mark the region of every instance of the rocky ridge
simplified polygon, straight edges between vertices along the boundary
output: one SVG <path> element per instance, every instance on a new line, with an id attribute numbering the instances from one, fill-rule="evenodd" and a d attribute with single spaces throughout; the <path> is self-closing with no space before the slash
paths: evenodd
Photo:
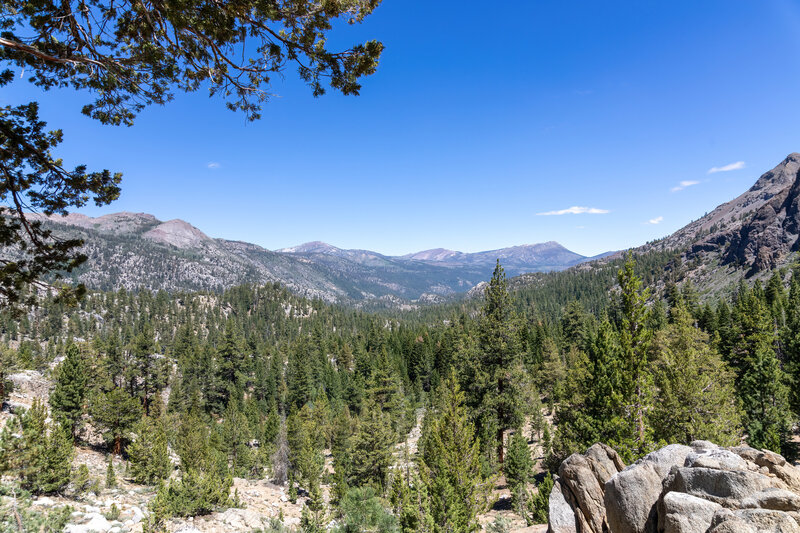
<path id="1" fill-rule="evenodd" d="M 743 446 L 724 448 L 705 441 L 695 441 L 689 446 L 673 444 L 655 451 L 626 468 L 616 452 L 604 444 L 595 444 L 584 454 L 573 454 L 562 463 L 549 502 L 550 517 L 549 528 L 550 533 L 760 533 L 765 532 L 800 533 L 800 469 L 775 453 Z"/>
<path id="2" fill-rule="evenodd" d="M 738 197 L 719 206 L 709 213 L 667 237 L 636 249 L 639 253 L 657 249 L 684 249 L 684 263 L 693 265 L 691 275 L 696 284 L 713 286 L 715 277 L 723 276 L 729 281 L 766 273 L 773 269 L 789 264 L 800 247 L 800 153 L 791 153 L 773 169 L 761 175 L 752 187 Z"/>
<path id="3" fill-rule="evenodd" d="M 441 301 L 467 291 L 490 276 L 497 257 L 501 258 L 509 274 L 566 268 L 585 258 L 554 243 L 523 246 L 473 254 L 454 253 L 461 258 L 444 261 L 419 258 L 387 256 L 367 250 L 346 250 L 321 242 L 314 242 L 273 252 L 251 243 L 212 238 L 187 222 L 177 219 L 163 222 L 148 214 L 123 212 L 94 218 L 74 213 L 64 216 L 30 215 L 46 224 L 61 238 L 81 238 L 85 243 L 83 251 L 89 258 L 86 264 L 69 275 L 71 279 L 98 290 L 140 289 L 176 291 L 220 290 L 246 283 L 264 284 L 277 281 L 299 295 L 358 307 L 411 309 Z"/>

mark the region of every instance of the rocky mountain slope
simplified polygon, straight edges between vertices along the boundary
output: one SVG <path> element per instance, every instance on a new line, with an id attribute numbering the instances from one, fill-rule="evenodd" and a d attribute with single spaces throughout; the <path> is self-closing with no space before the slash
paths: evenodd
<path id="1" fill-rule="evenodd" d="M 434 303 L 455 294 L 465 292 L 490 276 L 497 257 L 501 259 L 511 275 L 523 273 L 567 268 L 585 259 L 555 243 L 523 246 L 474 254 L 462 254 L 442 260 L 411 256 L 393 257 L 366 250 L 343 250 L 319 241 L 273 252 L 251 243 L 212 238 L 187 222 L 178 219 L 163 222 L 148 214 L 122 212 L 94 218 L 79 214 L 41 218 L 62 237 L 81 238 L 85 241 L 84 252 L 90 258 L 81 269 L 72 273 L 71 278 L 92 288 L 105 290 L 146 288 L 175 291 L 218 290 L 240 284 L 278 282 L 304 296 L 363 307 L 407 307 L 422 303 Z"/>
<path id="2" fill-rule="evenodd" d="M 704 263 L 718 262 L 721 266 L 731 266 L 745 271 L 748 277 L 787 264 L 793 253 L 798 251 L 800 232 L 800 153 L 792 153 L 773 169 L 762 175 L 750 189 L 735 199 L 718 207 L 708 214 L 654 245 L 674 248 L 687 247 L 687 258 L 700 260 Z"/>
<path id="3" fill-rule="evenodd" d="M 795 264 L 800 250 L 800 153 L 792 153 L 773 169 L 763 174 L 749 190 L 664 238 L 633 249 L 634 253 L 640 255 L 672 251 L 678 255 L 678 260 L 671 262 L 663 271 L 651 272 L 655 289 L 663 288 L 666 279 L 679 283 L 690 281 L 699 289 L 704 297 L 715 297 L 733 289 L 741 279 L 764 279 L 774 270 Z M 620 259 L 622 253 L 614 253 L 593 261 L 588 260 L 575 267 L 582 272 L 608 268 L 610 263 Z M 539 275 L 527 275 L 515 280 L 517 288 L 545 284 L 547 279 Z"/>

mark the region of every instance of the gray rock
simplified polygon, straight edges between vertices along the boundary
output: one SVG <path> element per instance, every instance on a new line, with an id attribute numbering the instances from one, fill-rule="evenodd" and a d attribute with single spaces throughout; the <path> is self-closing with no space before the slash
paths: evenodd
<path id="1" fill-rule="evenodd" d="M 572 505 L 576 514 L 576 519 L 580 525 L 586 524 L 590 533 L 602 533 L 606 524 L 606 515 L 603 490 L 596 477 L 589 460 L 586 456 L 575 453 L 567 458 L 561 465 L 559 469 L 559 476 L 562 484 L 568 488 L 574 498 L 576 505 Z"/>
<path id="2" fill-rule="evenodd" d="M 48 497 L 40 497 L 38 498 L 32 502 L 33 505 L 45 507 L 51 507 L 55 505 L 55 501 Z"/>
<path id="3" fill-rule="evenodd" d="M 666 533 L 705 533 L 711 525 L 715 513 L 723 508 L 720 505 L 688 494 L 673 492 L 668 492 L 659 503 L 659 531 Z"/>
<path id="4" fill-rule="evenodd" d="M 632 465 L 606 482 L 604 500 L 609 528 L 613 533 L 641 533 L 655 531 L 655 507 L 662 490 L 662 478 L 654 464 L 647 461 Z"/>
<path id="5" fill-rule="evenodd" d="M 69 524 L 64 528 L 64 533 L 107 533 L 112 526 L 110 522 L 102 515 L 98 513 L 90 513 L 86 515 L 89 521 L 83 524 Z"/>
<path id="6" fill-rule="evenodd" d="M 714 515 L 711 526 L 706 533 L 758 533 L 754 527 L 746 522 L 741 518 L 737 516 L 731 511 L 723 508 Z"/>
<path id="7" fill-rule="evenodd" d="M 556 479 L 549 499 L 549 524 L 551 533 L 577 533 L 577 525 L 574 511 L 567 501 L 564 495 L 564 491 L 568 490 L 561 484 L 560 479 Z"/>
<path id="8" fill-rule="evenodd" d="M 614 475 L 623 470 L 625 466 L 617 452 L 605 444 L 597 443 L 590 447 L 587 451 L 585 455 L 589 462 L 589 465 L 601 487 Z"/>
<path id="9" fill-rule="evenodd" d="M 706 449 L 697 452 L 692 452 L 686 458 L 684 466 L 689 467 L 698 467 L 732 471 L 735 470 L 748 470 L 747 462 L 740 456 L 732 452 L 722 448 Z"/>
<path id="10" fill-rule="evenodd" d="M 800 526 L 789 514 L 780 511 L 761 509 L 745 509 L 734 511 L 734 514 L 745 523 L 754 527 L 758 532 L 784 533 L 800 533 Z"/>
<path id="11" fill-rule="evenodd" d="M 712 501 L 729 508 L 736 508 L 740 506 L 739 501 L 775 485 L 768 477 L 758 473 L 747 471 L 730 471 L 705 468 L 680 467 L 673 470 L 663 484 L 665 493 L 672 491 L 682 492 Z"/>
<path id="12" fill-rule="evenodd" d="M 757 508 L 782 511 L 800 511 L 800 495 L 787 490 L 775 488 L 770 488 L 752 495 L 742 500 L 741 508 Z"/>
<path id="13" fill-rule="evenodd" d="M 656 504 L 662 492 L 662 481 L 672 467 L 684 464 L 687 457 L 693 449 L 682 445 L 669 445 L 646 456 L 613 477 L 605 485 L 604 501 L 609 528 L 613 532 L 623 532 L 640 533 L 655 531 L 656 521 Z"/>

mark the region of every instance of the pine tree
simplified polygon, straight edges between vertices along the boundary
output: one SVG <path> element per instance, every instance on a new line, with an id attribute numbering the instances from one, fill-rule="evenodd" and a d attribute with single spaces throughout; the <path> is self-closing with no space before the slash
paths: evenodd
<path id="1" fill-rule="evenodd" d="M 132 431 L 137 435 L 135 439 L 127 448 L 131 476 L 136 483 L 151 485 L 168 478 L 172 470 L 172 464 L 170 460 L 166 433 L 163 420 L 155 420 L 150 417 L 145 416 Z"/>
<path id="2" fill-rule="evenodd" d="M 780 367 L 773 348 L 762 344 L 756 348 L 755 353 L 748 358 L 747 367 L 740 381 L 740 393 L 746 417 L 747 444 L 758 449 L 765 448 L 779 453 L 783 452 L 790 432 L 792 419 L 789 410 L 789 399 L 785 375 Z"/>
<path id="3" fill-rule="evenodd" d="M 526 490 L 526 486 L 533 478 L 533 463 L 527 441 L 521 431 L 516 431 L 510 440 L 507 458 L 504 465 L 504 469 L 507 485 L 511 490 L 513 496 L 518 489 Z"/>
<path id="4" fill-rule="evenodd" d="M 290 460 L 293 469 L 306 488 L 310 488 L 319 483 L 324 467 L 324 458 L 322 454 L 322 440 L 319 434 L 313 413 L 307 403 L 302 409 L 288 420 L 288 429 Z"/>
<path id="5" fill-rule="evenodd" d="M 48 423 L 46 406 L 37 399 L 25 413 L 10 420 L 0 436 L 0 473 L 12 475 L 18 479 L 22 488 L 36 494 L 61 492 L 70 484 L 71 472 L 71 464 L 74 451 L 69 433 L 57 423 Z"/>
<path id="6" fill-rule="evenodd" d="M 433 523 L 433 531 L 442 533 L 450 531 L 469 532 L 478 530 L 477 515 L 486 509 L 492 484 L 482 475 L 480 443 L 475 434 L 475 428 L 469 421 L 464 402 L 464 396 L 455 378 L 451 376 L 438 389 L 439 400 L 436 411 L 426 414 L 430 419 L 425 425 L 425 432 L 420 440 L 421 450 L 420 474 L 430 499 L 430 511 Z"/>
<path id="7" fill-rule="evenodd" d="M 90 403 L 90 414 L 95 425 L 102 431 L 114 454 L 121 454 L 130 432 L 134 425 L 141 417 L 141 405 L 138 399 L 131 397 L 127 392 L 120 388 L 114 388 L 105 393 L 100 391 L 95 394 Z"/>
<path id="8" fill-rule="evenodd" d="M 693 326 L 693 320 L 686 308 L 681 305 L 671 310 L 672 324 L 658 334 L 654 343 L 655 361 L 655 382 L 659 391 L 651 416 L 655 439 L 686 444 L 696 440 L 709 440 L 721 445 L 733 445 L 738 442 L 741 432 L 741 416 L 737 405 L 733 374 L 713 347 L 708 334 Z"/>
<path id="9" fill-rule="evenodd" d="M 479 346 L 482 358 L 482 370 L 478 378 L 480 384 L 482 409 L 491 413 L 496 432 L 497 455 L 500 463 L 503 463 L 504 447 L 504 434 L 506 430 L 519 426 L 523 421 L 522 388 L 523 372 L 520 340 L 517 321 L 509 294 L 505 273 L 498 259 L 494 272 L 485 292 L 485 301 L 478 330 Z"/>
<path id="10" fill-rule="evenodd" d="M 7 378 L 9 374 L 13 373 L 17 366 L 17 357 L 14 351 L 8 347 L 0 346 L 0 406 L 5 401 L 8 394 L 9 386 L 8 388 Z"/>
<path id="11" fill-rule="evenodd" d="M 222 342 L 215 356 L 215 380 L 214 384 L 215 394 L 213 406 L 216 412 L 222 412 L 227 406 L 232 396 L 241 400 L 245 382 L 246 370 L 246 362 L 244 340 L 238 327 L 232 319 L 227 319 Z"/>
<path id="12" fill-rule="evenodd" d="M 75 439 L 80 428 L 80 422 L 87 393 L 87 370 L 77 345 L 71 344 L 67 347 L 66 356 L 59 366 L 54 389 L 49 399 L 53 417 L 70 432 L 71 437 Z"/>
<path id="13" fill-rule="evenodd" d="M 618 272 L 618 282 L 620 287 L 619 306 L 620 310 L 619 343 L 622 366 L 621 394 L 627 416 L 619 421 L 629 421 L 629 430 L 622 433 L 620 442 L 615 443 L 619 452 L 628 460 L 646 454 L 652 444 L 652 436 L 647 421 L 647 413 L 653 401 L 654 389 L 648 363 L 648 355 L 652 332 L 647 326 L 649 313 L 646 303 L 649 297 L 649 290 L 642 288 L 642 281 L 635 273 L 633 256 L 629 252 L 624 267 Z"/>
<path id="14" fill-rule="evenodd" d="M 347 481 L 348 485 L 357 487 L 370 485 L 383 492 L 392 461 L 392 445 L 394 441 L 394 435 L 388 417 L 375 408 L 366 407 L 363 413 L 355 434 L 350 441 L 349 458 Z"/>
<path id="15" fill-rule="evenodd" d="M 748 443 L 753 447 L 770 449 L 780 454 L 785 446 L 791 425 L 791 416 L 787 378 L 781 367 L 776 355 L 774 323 L 758 284 L 751 290 L 741 287 L 734 310 L 734 325 L 735 341 L 731 348 L 731 359 L 735 362 L 738 373 L 738 388 L 744 414 L 744 422 Z"/>
<path id="16" fill-rule="evenodd" d="M 106 472 L 105 485 L 107 489 L 115 488 L 117 486 L 117 482 L 116 475 L 113 463 L 113 455 L 109 455 L 108 459 Z"/>
<path id="17" fill-rule="evenodd" d="M 786 308 L 787 312 L 786 323 L 781 332 L 781 339 L 785 354 L 785 370 L 791 383 L 790 401 L 796 416 L 800 418 L 800 269 L 796 269 L 792 276 Z"/>
<path id="18" fill-rule="evenodd" d="M 241 409 L 238 397 L 232 396 L 223 414 L 223 423 L 219 426 L 221 437 L 233 475 L 239 477 L 252 477 L 259 473 L 253 471 L 254 461 L 251 450 L 248 445 L 251 438 L 247 420 Z"/>

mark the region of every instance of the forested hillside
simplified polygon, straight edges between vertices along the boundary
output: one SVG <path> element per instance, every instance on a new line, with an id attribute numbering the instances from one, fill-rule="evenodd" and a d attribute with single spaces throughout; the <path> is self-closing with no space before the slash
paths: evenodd
<path id="1" fill-rule="evenodd" d="M 509 519 L 531 524 L 545 520 L 549 477 L 534 477 L 534 459 L 555 470 L 563 458 L 598 441 L 614 446 L 628 462 L 663 444 L 706 439 L 725 444 L 744 441 L 792 457 L 796 452 L 794 429 L 800 405 L 796 384 L 800 367 L 800 282 L 791 268 L 775 272 L 766 285 L 738 286 L 732 299 L 702 303 L 690 284 L 654 292 L 647 284 L 675 255 L 655 253 L 636 267 L 631 256 L 601 275 L 592 270 L 552 275 L 540 294 L 529 286 L 513 292 L 500 265 L 473 310 L 453 308 L 446 318 L 431 315 L 392 319 L 300 298 L 278 285 L 238 287 L 222 293 L 91 293 L 73 310 L 48 299 L 24 316 L 3 315 L 3 395 L 13 394 L 13 377 L 24 371 L 40 372 L 54 384 L 48 397 L 53 421 L 42 421 L 37 402 L 25 414 L 15 401 L 0 444 L 0 465 L 22 490 L 35 494 L 63 493 L 81 497 L 70 465 L 72 446 L 93 446 L 126 461 L 125 480 L 158 488 L 149 505 L 148 529 L 174 528 L 183 517 L 200 516 L 237 505 L 233 479 L 267 479 L 286 487 L 291 500 L 301 502 L 302 515 L 295 525 L 304 531 L 382 524 L 380 531 L 466 531 L 492 517 L 498 528 Z M 394 447 L 414 431 L 418 415 L 422 417 L 418 451 L 398 470 Z M 512 511 L 487 513 L 505 489 Z M 21 466 L 46 449 L 40 473 Z M 592 287 L 583 276 L 599 276 Z"/>

